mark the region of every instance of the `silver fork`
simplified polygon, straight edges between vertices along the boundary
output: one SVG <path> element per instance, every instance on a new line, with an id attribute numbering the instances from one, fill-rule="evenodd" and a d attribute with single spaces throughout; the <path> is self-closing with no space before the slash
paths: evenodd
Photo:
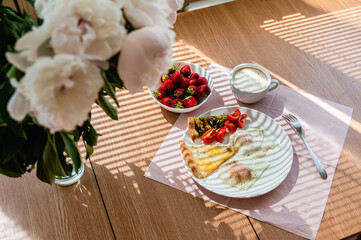
<path id="1" fill-rule="evenodd" d="M 296 129 L 304 143 L 311 156 L 318 171 L 322 179 L 327 179 L 327 173 L 317 157 L 312 151 L 308 145 L 306 141 L 303 136 L 302 131 L 301 124 L 299 120 L 293 115 L 288 113 L 289 114 L 283 114 L 282 117 L 288 122 Z"/>

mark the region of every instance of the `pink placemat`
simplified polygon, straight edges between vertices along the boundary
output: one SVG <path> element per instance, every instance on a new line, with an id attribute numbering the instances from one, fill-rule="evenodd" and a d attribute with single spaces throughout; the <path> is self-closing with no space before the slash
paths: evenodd
<path id="1" fill-rule="evenodd" d="M 273 91 L 268 93 L 266 97 L 258 103 L 250 105 L 242 104 L 235 99 L 230 89 L 229 80 L 230 69 L 213 63 L 208 68 L 214 82 L 214 91 L 208 102 L 199 109 L 190 113 L 180 115 L 173 127 L 165 139 L 146 172 L 146 177 L 201 198 L 229 208 L 306 238 L 312 239 L 316 237 L 326 204 L 337 164 L 345 140 L 352 114 L 352 108 L 348 107 L 282 86 Z M 192 116 L 197 116 L 205 112 L 218 107 L 238 105 L 251 108 L 265 113 L 273 118 L 283 127 L 290 138 L 294 149 L 294 158 L 290 173 L 279 187 L 264 195 L 248 199 L 243 199 L 224 197 L 211 192 L 194 182 L 183 163 L 179 146 L 179 141 L 187 127 L 187 117 Z M 327 180 L 321 179 L 311 158 L 301 139 L 289 125 L 282 119 L 281 114 L 291 112 L 298 117 L 302 123 L 305 137 L 311 148 L 323 164 L 328 174 Z"/>

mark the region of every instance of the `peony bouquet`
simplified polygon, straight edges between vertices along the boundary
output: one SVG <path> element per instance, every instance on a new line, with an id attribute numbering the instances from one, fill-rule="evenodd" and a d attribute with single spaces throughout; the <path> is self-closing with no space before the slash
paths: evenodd
<path id="1" fill-rule="evenodd" d="M 97 134 L 90 121 L 90 110 L 94 102 L 100 106 L 110 118 L 117 120 L 117 111 L 108 98 L 113 99 L 115 104 L 120 106 L 115 93 L 117 88 L 126 88 L 132 92 L 142 89 L 143 85 L 150 86 L 156 82 L 161 74 L 171 65 L 171 47 L 174 41 L 175 35 L 171 29 L 176 19 L 176 12 L 182 5 L 184 1 L 170 0 L 36 0 L 31 2 L 35 7 L 38 17 L 36 22 L 24 11 L 11 9 L 0 5 L 0 22 L 1 26 L 0 51 L 0 173 L 13 177 L 17 177 L 36 168 L 38 179 L 51 184 L 56 176 L 66 176 L 71 174 L 72 170 L 78 171 L 81 164 L 80 154 L 77 144 L 80 139 L 84 142 L 88 158 L 93 152 L 93 147 L 97 142 Z M 71 158 L 70 165 L 66 158 Z"/>

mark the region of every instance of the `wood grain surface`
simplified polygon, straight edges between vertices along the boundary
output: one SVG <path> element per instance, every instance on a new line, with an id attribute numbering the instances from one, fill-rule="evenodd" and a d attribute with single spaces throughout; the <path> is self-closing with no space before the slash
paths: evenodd
<path id="1" fill-rule="evenodd" d="M 117 95 L 121 106 L 118 110 L 119 121 L 110 120 L 96 105 L 92 110 L 93 125 L 101 135 L 92 158 L 93 174 L 90 164 L 86 165 L 85 174 L 78 185 L 70 187 L 52 187 L 40 182 L 31 174 L 21 179 L 11 179 L 0 175 L 0 238 L 16 235 L 20 239 L 107 239 L 113 239 L 111 226 L 117 239 L 302 239 L 293 234 L 182 192 L 143 177 L 144 173 L 178 116 L 164 110 L 153 101 L 146 88 L 143 92 L 131 94 L 126 90 L 118 91 Z M 173 59 L 191 61 L 206 68 L 212 61 L 230 68 L 245 62 L 253 62 L 265 67 L 284 85 L 354 108 L 353 116 L 343 151 L 341 155 L 317 239 L 341 239 L 361 232 L 361 151 L 359 147 L 361 140 L 361 54 L 361 1 L 351 0 L 239 0 L 234 2 L 204 9 L 179 14 L 174 30 L 177 34 Z M 97 186 L 95 177 L 99 182 L 100 194 Z M 104 208 L 109 212 L 109 222 Z M 106 205 L 102 204 L 101 194 Z"/>
<path id="2" fill-rule="evenodd" d="M 360 151 L 357 144 L 361 141 L 360 128 L 360 82 L 356 74 L 358 62 L 344 51 L 358 42 L 346 42 L 344 46 L 340 44 L 340 38 L 350 33 L 350 40 L 360 33 L 357 13 L 360 1 L 277 1 L 240 1 L 186 13 L 180 13 L 174 28 L 177 34 L 173 59 L 190 61 L 205 67 L 214 62 L 230 67 L 246 62 L 255 62 L 265 67 L 286 86 L 355 108 L 353 118 L 342 155 L 340 159 L 334 182 L 318 236 L 319 239 L 339 239 L 360 232 L 360 188 Z M 178 116 L 161 109 L 150 97 L 148 91 L 144 88 L 144 92 L 132 95 L 125 91 L 118 92 L 121 104 L 119 111 L 120 121 L 113 122 L 106 119 L 99 110 L 94 109 L 93 117 L 97 119 L 95 124 L 102 126 L 102 139 L 92 159 L 103 195 L 116 236 L 120 238 L 134 238 L 146 236 L 152 239 L 192 239 L 196 238 L 235 239 L 249 239 L 256 238 L 244 215 L 211 204 L 143 177 L 144 172 Z M 302 238 L 262 222 L 251 219 L 252 225 L 260 239 L 299 239 Z M 356 67 L 351 73 L 343 67 L 345 59 Z"/>
<path id="3" fill-rule="evenodd" d="M 361 141 L 361 108 L 359 103 L 361 99 L 361 60 L 360 56 L 361 22 L 361 1 L 304 1 L 292 0 L 240 1 L 231 3 L 187 13 L 179 14 L 175 28 L 177 35 L 177 43 L 191 49 L 209 60 L 231 68 L 241 63 L 250 62 L 260 64 L 269 70 L 283 84 L 292 88 L 354 108 L 353 116 L 343 151 L 341 155 L 324 215 L 317 239 L 340 239 L 361 232 L 361 162 L 359 145 Z M 251 220 L 253 226 L 261 239 L 297 239 L 297 236 L 256 220 Z M 192 61 L 193 55 L 182 55 L 180 59 Z"/>
<path id="4" fill-rule="evenodd" d="M 0 175 L 0 239 L 8 240 L 15 239 L 114 239 L 113 235 L 92 170 L 89 165 L 86 165 L 84 175 L 78 183 L 72 186 L 66 187 L 52 186 L 41 182 L 36 177 L 34 172 L 18 179 L 13 179 Z"/>

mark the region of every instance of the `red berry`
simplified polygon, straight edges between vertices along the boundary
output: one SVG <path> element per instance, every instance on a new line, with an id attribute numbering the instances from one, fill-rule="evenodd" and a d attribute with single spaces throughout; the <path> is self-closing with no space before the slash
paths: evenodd
<path id="1" fill-rule="evenodd" d="M 189 65 L 185 65 L 180 69 L 180 73 L 184 76 L 188 77 L 191 73 L 191 70 Z"/>
<path id="2" fill-rule="evenodd" d="M 171 107 L 176 108 L 184 108 L 183 104 L 183 100 L 179 99 L 174 99 L 173 101 L 172 99 Z"/>
<path id="3" fill-rule="evenodd" d="M 173 94 L 176 98 L 183 99 L 184 98 L 185 90 L 183 89 L 176 89 Z"/>
<path id="4" fill-rule="evenodd" d="M 198 84 L 198 83 L 197 79 L 193 78 L 192 77 L 189 81 L 189 85 L 193 85 L 197 86 Z"/>
<path id="5" fill-rule="evenodd" d="M 169 78 L 168 74 L 162 74 L 160 80 L 162 81 L 160 82 L 164 82 L 167 78 Z"/>
<path id="6" fill-rule="evenodd" d="M 202 85 L 198 87 L 198 96 L 201 97 L 205 97 L 209 95 L 211 91 L 209 87 L 207 86 L 209 85 Z"/>
<path id="7" fill-rule="evenodd" d="M 177 70 L 175 66 L 174 65 L 172 66 L 168 69 L 168 74 L 172 74 L 173 73 Z"/>
<path id="8" fill-rule="evenodd" d="M 198 95 L 197 94 L 197 87 L 193 85 L 192 85 L 188 86 L 188 87 L 186 91 L 189 95 L 194 96 Z"/>
<path id="9" fill-rule="evenodd" d="M 194 78 L 198 80 L 199 76 L 200 77 L 198 73 L 193 73 L 190 78 Z"/>
<path id="10" fill-rule="evenodd" d="M 173 100 L 169 97 L 165 97 L 159 101 L 161 102 L 161 103 L 167 106 L 170 106 L 172 101 Z"/>
<path id="11" fill-rule="evenodd" d="M 159 100 L 163 99 L 166 95 L 166 92 L 164 88 L 163 87 L 159 87 L 157 91 L 153 91 L 153 95 Z"/>
<path id="12" fill-rule="evenodd" d="M 183 88 L 184 90 L 189 84 L 189 80 L 191 79 L 184 77 L 186 78 L 182 78 L 182 80 L 178 85 L 179 88 Z"/>
<path id="13" fill-rule="evenodd" d="M 175 99 L 175 98 L 172 93 L 171 91 L 166 91 L 166 97 L 168 97 L 172 99 L 172 100 Z"/>
<path id="14" fill-rule="evenodd" d="M 184 99 L 184 105 L 186 108 L 190 108 L 196 106 L 198 104 L 198 100 L 194 97 L 192 96 L 188 96 L 188 97 Z"/>
<path id="15" fill-rule="evenodd" d="M 198 85 L 200 86 L 201 85 L 208 85 L 208 83 L 207 79 L 203 77 L 199 77 L 197 81 L 198 81 Z"/>
<path id="16" fill-rule="evenodd" d="M 182 80 L 182 75 L 178 72 L 177 71 L 175 72 L 171 75 L 171 80 L 174 82 L 172 83 L 179 84 Z"/>
<path id="17" fill-rule="evenodd" d="M 165 80 L 163 84 L 164 89 L 167 90 L 173 89 L 175 86 L 172 80 L 168 79 L 169 80 Z"/>

